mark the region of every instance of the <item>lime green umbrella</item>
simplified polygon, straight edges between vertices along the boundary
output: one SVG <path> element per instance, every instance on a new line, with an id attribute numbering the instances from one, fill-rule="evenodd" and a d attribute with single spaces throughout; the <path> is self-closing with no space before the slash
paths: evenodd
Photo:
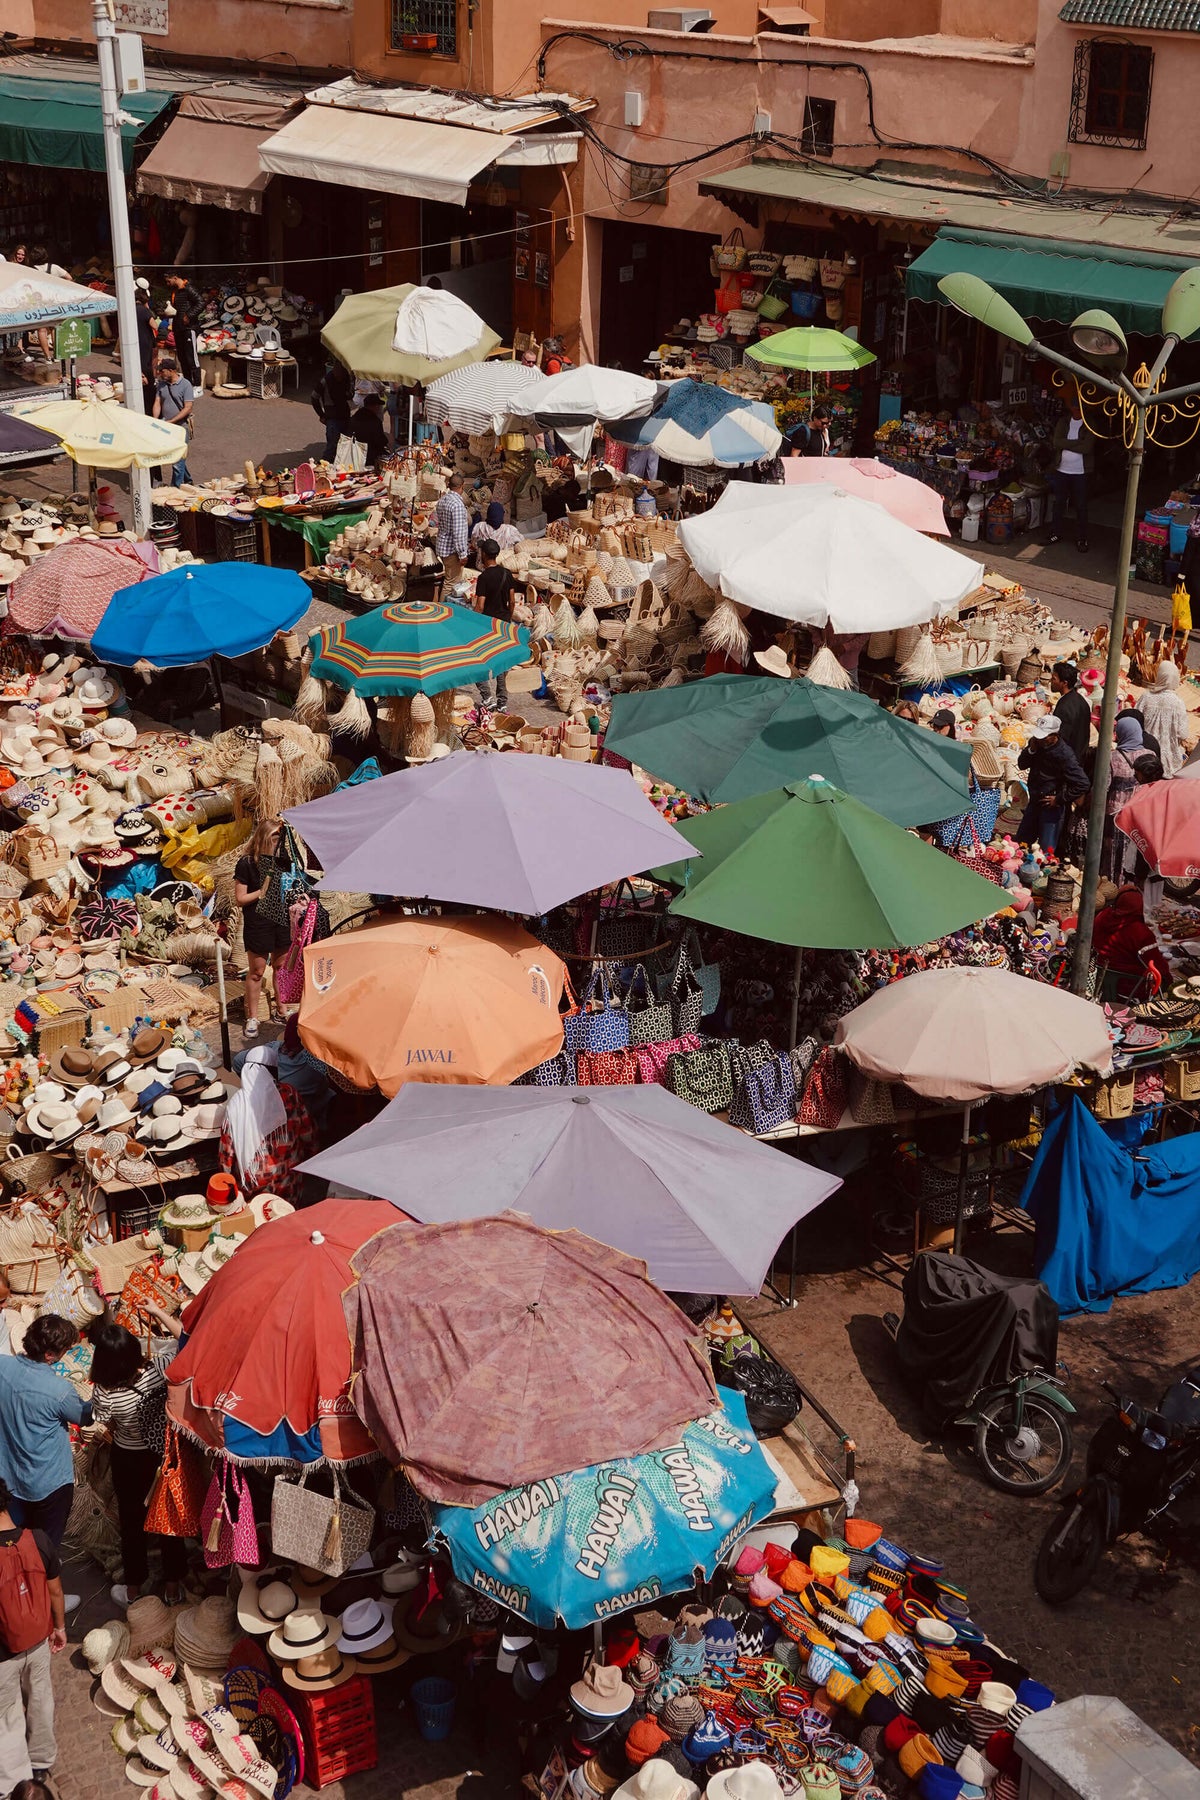
<path id="1" fill-rule="evenodd" d="M 404 284 L 346 296 L 323 330 L 320 338 L 325 348 L 355 374 L 401 385 L 426 384 L 459 368 L 483 361 L 501 340 L 467 304 L 448 290 Z"/>
<path id="2" fill-rule="evenodd" d="M 833 329 L 814 327 L 796 327 L 773 335 L 747 348 L 745 355 L 753 360 L 777 366 L 814 372 L 834 372 L 858 369 L 876 360 L 875 355 L 856 341 Z"/>

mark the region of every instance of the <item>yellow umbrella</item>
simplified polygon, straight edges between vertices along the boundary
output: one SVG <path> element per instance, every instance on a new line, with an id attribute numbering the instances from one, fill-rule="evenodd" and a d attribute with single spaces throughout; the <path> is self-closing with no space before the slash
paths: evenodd
<path id="1" fill-rule="evenodd" d="M 308 1051 L 364 1090 L 376 1086 L 392 1098 L 406 1081 L 503 1085 L 560 1051 L 564 1032 L 558 1008 L 566 971 L 557 957 L 514 923 L 494 916 L 397 920 L 328 938 L 305 950 L 305 988 L 299 1016 L 300 1037 Z"/>
<path id="2" fill-rule="evenodd" d="M 89 399 L 26 403 L 12 410 L 60 439 L 67 454 L 79 465 L 108 470 L 121 470 L 133 467 L 146 468 L 175 463 L 185 456 L 189 442 L 184 427 L 132 411 L 114 400 Z"/>

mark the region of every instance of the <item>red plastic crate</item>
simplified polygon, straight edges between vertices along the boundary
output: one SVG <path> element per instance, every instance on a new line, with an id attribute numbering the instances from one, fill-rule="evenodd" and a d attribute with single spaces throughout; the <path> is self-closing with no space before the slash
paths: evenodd
<path id="1" fill-rule="evenodd" d="M 306 1759 L 304 1779 L 306 1785 L 318 1790 L 354 1774 L 376 1768 L 378 1760 L 376 1735 L 373 1729 L 360 1738 L 347 1742 L 340 1750 L 316 1755 L 311 1762 Z"/>
<path id="2" fill-rule="evenodd" d="M 303 1735 L 306 1763 L 305 1782 L 318 1789 L 345 1776 L 375 1767 L 378 1759 L 373 1699 L 370 1680 L 358 1675 L 342 1687 L 321 1693 L 297 1695 L 294 1704 Z"/>

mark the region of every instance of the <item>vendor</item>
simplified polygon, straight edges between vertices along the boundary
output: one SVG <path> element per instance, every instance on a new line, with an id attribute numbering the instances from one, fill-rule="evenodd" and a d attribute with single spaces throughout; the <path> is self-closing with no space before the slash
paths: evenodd
<path id="1" fill-rule="evenodd" d="M 350 423 L 351 436 L 365 447 L 367 464 L 376 466 L 387 453 L 386 436 L 383 423 L 384 401 L 380 394 L 366 394 L 357 412 L 353 414 Z"/>
<path id="2" fill-rule="evenodd" d="M 1019 755 L 1018 766 L 1029 771 L 1029 801 L 1018 828 L 1018 840 L 1027 846 L 1037 842 L 1048 852 L 1056 849 L 1068 806 L 1088 792 L 1088 778 L 1071 749 L 1061 741 L 1059 719 L 1052 713 L 1037 720 L 1030 741 Z"/>
<path id="3" fill-rule="evenodd" d="M 470 535 L 470 545 L 478 560 L 483 543 L 494 540 L 500 552 L 514 547 L 522 542 L 522 535 L 516 527 L 506 522 L 506 513 L 502 502 L 492 500 L 486 510 L 486 516 L 475 524 Z M 477 561 L 477 566 L 483 567 L 482 561 Z"/>
<path id="4" fill-rule="evenodd" d="M 1088 549 L 1088 485 L 1094 466 L 1094 440 L 1083 419 L 1077 393 L 1066 410 L 1061 414 L 1054 430 L 1052 444 L 1054 462 L 1048 477 L 1053 495 L 1047 543 L 1060 541 L 1068 507 L 1074 506 L 1076 547 L 1081 553 Z"/>
<path id="5" fill-rule="evenodd" d="M 553 523 L 564 518 L 568 513 L 577 510 L 582 498 L 581 490 L 577 479 L 573 475 L 564 482 L 545 488 L 544 511 L 548 523 Z"/>
<path id="6" fill-rule="evenodd" d="M 1097 914 L 1094 925 L 1093 944 L 1098 962 L 1114 976 L 1144 977 L 1147 969 L 1154 969 L 1162 986 L 1171 980 L 1170 970 L 1144 918 L 1143 896 L 1136 886 L 1127 885 Z"/>
<path id="7" fill-rule="evenodd" d="M 282 829 L 281 821 L 275 817 L 259 820 L 251 839 L 248 854 L 237 862 L 234 872 L 235 899 L 243 914 L 243 940 L 248 962 L 244 1001 L 244 1036 L 248 1039 L 256 1038 L 259 1031 L 258 1013 L 262 982 L 269 959 L 275 968 L 291 945 L 290 927 L 259 915 L 258 906 L 275 870 L 274 856 Z"/>

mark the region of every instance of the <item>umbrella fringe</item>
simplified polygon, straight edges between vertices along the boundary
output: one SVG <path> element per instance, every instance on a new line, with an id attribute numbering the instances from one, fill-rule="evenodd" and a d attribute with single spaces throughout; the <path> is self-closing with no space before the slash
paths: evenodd
<path id="1" fill-rule="evenodd" d="M 287 1469 L 313 1471 L 328 1467 L 342 1469 L 364 1466 L 371 1463 L 387 1461 L 377 1449 L 355 1457 L 333 1459 L 323 1456 L 304 1463 L 293 1457 L 272 1456 L 252 1457 L 237 1454 L 224 1449 L 216 1450 L 212 1444 L 192 1427 L 171 1416 L 170 1424 L 177 1433 L 208 1455 L 217 1455 L 237 1467 Z"/>

